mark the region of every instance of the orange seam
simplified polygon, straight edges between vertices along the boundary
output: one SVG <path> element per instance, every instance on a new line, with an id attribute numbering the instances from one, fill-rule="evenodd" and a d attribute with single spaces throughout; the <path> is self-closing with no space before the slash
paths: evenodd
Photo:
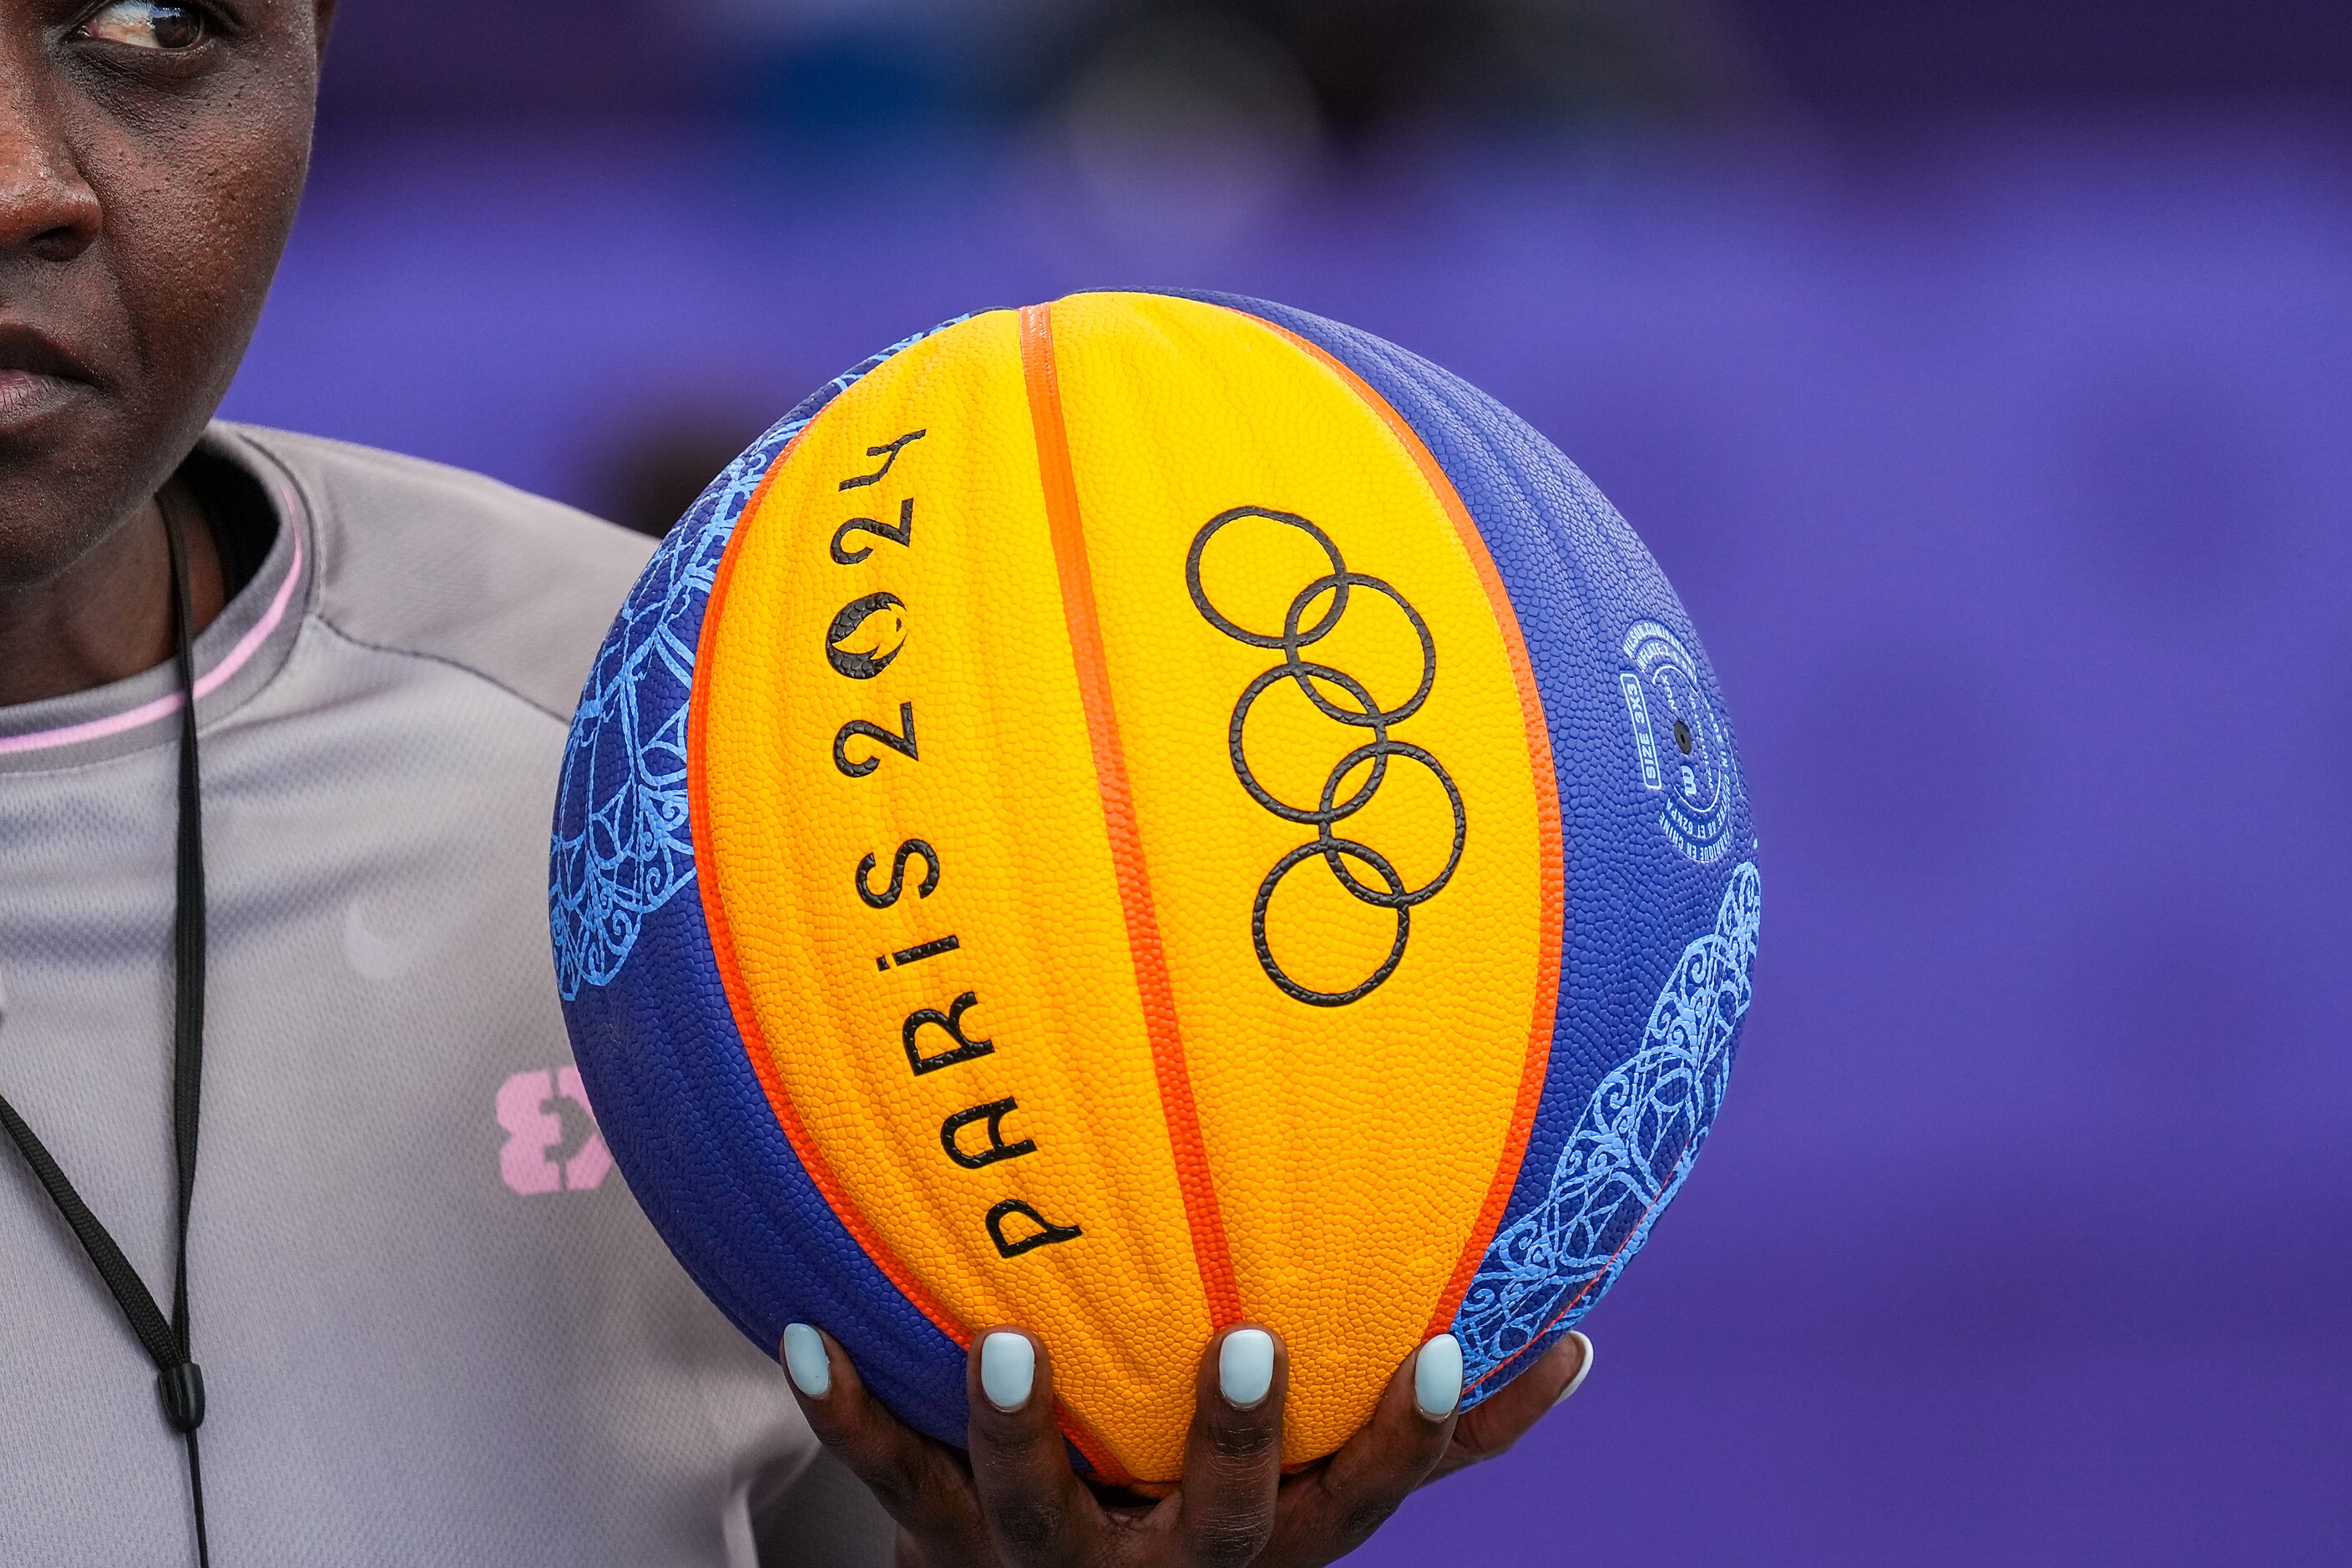
<path id="1" fill-rule="evenodd" d="M 704 742 L 716 634 L 740 549 L 756 512 L 799 444 L 798 436 L 773 464 L 744 508 L 716 573 L 700 626 L 688 712 L 688 773 L 689 816 L 703 909 L 716 963 L 738 1031 L 757 1078 L 795 1154 L 835 1215 L 889 1281 L 954 1343 L 968 1348 L 969 1335 L 871 1230 L 817 1149 L 771 1058 L 737 961 L 723 901 L 713 869 L 718 862 L 710 838 Z"/>
<path id="2" fill-rule="evenodd" d="M 1119 1463 L 1099 1435 L 1067 1405 L 1057 1398 L 1055 1402 L 1056 1425 L 1067 1441 L 1086 1458 L 1100 1480 L 1109 1485 L 1132 1487 L 1138 1479 Z"/>
<path id="3" fill-rule="evenodd" d="M 1242 1320 L 1240 1297 L 1193 1096 L 1118 725 L 1056 373 L 1050 306 L 1030 306 L 1022 310 L 1022 357 L 1062 595 L 1129 943 L 1131 959 L 1195 1257 L 1213 1329 L 1221 1330 Z"/>
<path id="4" fill-rule="evenodd" d="M 1539 872 L 1544 915 L 1534 1014 L 1513 1118 L 1504 1152 L 1467 1245 L 1459 1258 L 1424 1337 L 1448 1331 L 1506 1210 L 1520 1173 L 1546 1080 L 1557 1011 L 1564 913 L 1564 854 L 1557 778 L 1542 700 L 1515 609 L 1479 531 L 1453 482 L 1419 436 L 1378 391 L 1336 356 L 1276 322 L 1247 317 L 1269 328 L 1338 375 L 1398 438 L 1448 516 L 1479 577 L 1511 658 L 1538 798 Z"/>

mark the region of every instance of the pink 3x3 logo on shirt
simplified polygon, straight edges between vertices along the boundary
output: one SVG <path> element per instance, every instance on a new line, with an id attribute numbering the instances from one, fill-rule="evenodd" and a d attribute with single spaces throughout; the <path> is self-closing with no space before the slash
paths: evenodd
<path id="1" fill-rule="evenodd" d="M 523 1071 L 509 1077 L 498 1091 L 496 1105 L 498 1123 L 509 1135 L 499 1154 L 501 1178 L 510 1190 L 523 1195 L 597 1189 L 614 1163 L 599 1132 L 576 1066 Z M 577 1151 L 560 1162 L 551 1155 L 566 1142 L 566 1123 L 555 1104 L 567 1100 L 587 1119 L 588 1132 Z"/>

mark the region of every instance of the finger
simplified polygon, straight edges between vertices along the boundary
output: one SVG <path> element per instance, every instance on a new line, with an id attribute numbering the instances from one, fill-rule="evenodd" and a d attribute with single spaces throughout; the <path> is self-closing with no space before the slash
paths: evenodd
<path id="1" fill-rule="evenodd" d="M 988 1563 L 984 1521 L 968 1474 L 950 1450 L 905 1426 L 868 1393 L 846 1353 L 831 1337 L 805 1324 L 792 1324 L 785 1331 L 782 1355 L 797 1401 L 814 1433 L 868 1489 L 895 1521 L 923 1547 L 923 1561 L 944 1567 Z"/>
<path id="2" fill-rule="evenodd" d="M 1452 1442 L 1436 1472 L 1440 1477 L 1505 1453 L 1539 1420 L 1580 1388 L 1592 1363 L 1592 1342 L 1580 1331 L 1571 1331 L 1532 1366 L 1459 1420 Z"/>
<path id="3" fill-rule="evenodd" d="M 1202 1359 L 1197 1377 L 1195 1415 L 1190 1433 L 1175 1529 L 1190 1561 L 1212 1568 L 1249 1563 L 1257 1558 L 1272 1534 L 1281 1476 L 1282 1423 L 1287 1388 L 1287 1356 L 1279 1340 L 1263 1329 L 1241 1325 L 1220 1334 Z"/>
<path id="4" fill-rule="evenodd" d="M 1329 1562 L 1359 1547 L 1436 1468 L 1454 1431 L 1462 1384 L 1461 1349 L 1454 1336 L 1443 1333 L 1422 1345 L 1391 1378 L 1370 1422 L 1320 1468 L 1296 1479 L 1283 1492 L 1273 1541 L 1264 1561 L 1293 1568 Z"/>
<path id="5" fill-rule="evenodd" d="M 1019 1329 L 999 1329 L 977 1337 L 969 1359 L 970 1450 L 974 1482 L 988 1531 L 1006 1563 L 1030 1568 L 1082 1563 L 1100 1537 L 1105 1522 L 1100 1508 L 1072 1470 L 1062 1435 L 1055 1425 L 1050 1355 L 1040 1342 Z"/>

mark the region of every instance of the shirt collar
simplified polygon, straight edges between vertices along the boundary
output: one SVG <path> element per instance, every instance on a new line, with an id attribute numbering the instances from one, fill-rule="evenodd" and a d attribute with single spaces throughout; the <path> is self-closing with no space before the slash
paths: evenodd
<path id="1" fill-rule="evenodd" d="M 214 727 L 265 687 L 287 660 L 308 609 L 315 578 L 315 531 L 308 505 L 284 468 L 229 427 L 215 425 L 201 444 L 209 456 L 236 464 L 257 482 L 277 519 L 274 542 L 254 575 L 193 644 L 199 729 Z M 0 773 L 62 770 L 171 742 L 178 732 L 172 723 L 181 702 L 176 674 L 168 661 L 123 680 L 49 700 L 0 709 Z"/>

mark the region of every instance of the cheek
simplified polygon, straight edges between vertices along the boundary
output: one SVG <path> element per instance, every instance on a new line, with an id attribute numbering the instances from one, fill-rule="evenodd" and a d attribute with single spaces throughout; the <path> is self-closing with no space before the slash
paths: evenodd
<path id="1" fill-rule="evenodd" d="M 140 357 L 163 402 L 226 384 L 253 329 L 297 207 L 308 163 L 308 100 L 278 113 L 257 113 L 249 98 L 239 123 L 194 125 L 190 134 L 129 149 L 105 193 L 113 268 Z"/>

